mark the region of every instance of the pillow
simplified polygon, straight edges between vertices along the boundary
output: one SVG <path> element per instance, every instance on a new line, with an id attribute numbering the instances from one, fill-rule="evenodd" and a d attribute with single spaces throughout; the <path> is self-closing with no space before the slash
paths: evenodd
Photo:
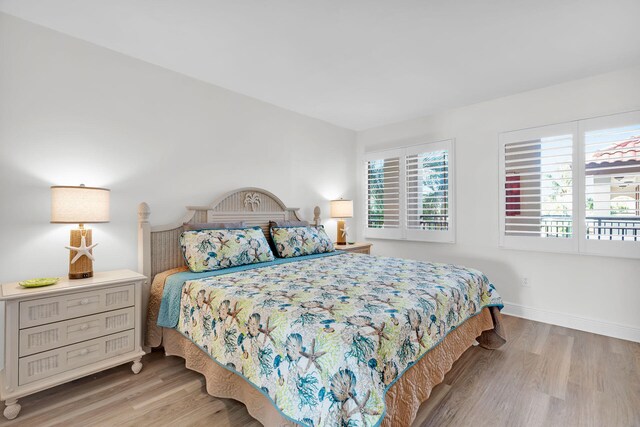
<path id="1" fill-rule="evenodd" d="M 217 229 L 184 231 L 180 236 L 180 243 L 186 264 L 192 272 L 200 272 L 211 271 L 230 267 L 275 260 L 264 234 L 260 227 L 240 229 Z"/>
<path id="2" fill-rule="evenodd" d="M 270 231 L 272 239 L 275 245 L 276 251 L 279 257 L 288 258 L 299 256 L 329 252 L 335 251 L 332 241 L 326 233 L 323 226 L 294 227 L 272 227 Z"/>
<path id="3" fill-rule="evenodd" d="M 309 226 L 309 221 L 293 220 L 269 220 L 269 235 L 271 235 L 270 230 L 274 227 L 301 227 L 299 226 L 305 227 Z M 277 255 L 278 253 L 276 249 L 275 244 L 272 237 L 268 239 L 271 250 Z"/>
<path id="4" fill-rule="evenodd" d="M 239 222 L 231 222 L 209 223 L 184 223 L 183 225 L 184 231 L 199 230 L 220 229 L 243 228 L 247 226 L 243 220 Z"/>

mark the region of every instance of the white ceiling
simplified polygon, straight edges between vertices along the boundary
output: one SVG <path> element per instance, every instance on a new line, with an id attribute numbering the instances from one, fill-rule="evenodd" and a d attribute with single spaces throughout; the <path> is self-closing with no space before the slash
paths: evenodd
<path id="1" fill-rule="evenodd" d="M 639 0 L 629 0 L 341 0 L 0 0 L 2 11 L 137 58 L 355 131 L 634 65 L 640 64 Z"/>

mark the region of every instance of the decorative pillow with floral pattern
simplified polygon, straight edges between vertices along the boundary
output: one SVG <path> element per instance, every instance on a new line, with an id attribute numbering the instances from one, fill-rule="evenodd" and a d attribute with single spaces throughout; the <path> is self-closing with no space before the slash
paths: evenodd
<path id="1" fill-rule="evenodd" d="M 325 231 L 323 225 L 318 226 L 300 227 L 272 227 L 270 230 L 272 239 L 275 245 L 276 250 L 278 257 L 287 258 L 329 252 L 333 252 L 335 249 L 331 240 Z"/>
<path id="2" fill-rule="evenodd" d="M 274 257 L 261 227 L 238 229 L 215 229 L 186 231 L 181 234 L 179 240 L 187 266 L 193 272 L 200 272 L 211 271 L 235 266 L 272 261 Z"/>

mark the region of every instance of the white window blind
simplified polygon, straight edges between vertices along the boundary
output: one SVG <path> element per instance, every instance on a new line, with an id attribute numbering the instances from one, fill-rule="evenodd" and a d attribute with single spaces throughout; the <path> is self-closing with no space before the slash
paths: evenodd
<path id="1" fill-rule="evenodd" d="M 542 138 L 528 141 L 510 143 L 505 145 L 505 182 L 504 188 L 506 200 L 505 206 L 506 224 L 505 233 L 509 235 L 530 235 L 551 238 L 568 238 L 572 236 L 572 214 L 573 210 L 572 195 L 573 180 L 572 167 L 572 135 L 563 135 L 555 137 Z"/>
<path id="2" fill-rule="evenodd" d="M 453 189 L 453 142 L 449 140 L 407 147 L 391 152 L 373 153 L 366 155 L 367 183 L 367 222 L 364 233 L 369 237 L 449 242 L 455 241 L 453 217 L 454 206 Z"/>
<path id="3" fill-rule="evenodd" d="M 367 161 L 367 228 L 380 230 L 389 229 L 394 229 L 399 230 L 400 226 L 400 158 L 397 156 L 374 159 Z"/>
<path id="4" fill-rule="evenodd" d="M 574 187 L 574 165 L 576 133 L 576 124 L 566 124 L 510 132 L 501 136 L 501 243 L 506 246 L 534 249 L 550 249 L 571 251 L 577 248 L 575 241 L 575 204 L 577 199 Z"/>
<path id="5" fill-rule="evenodd" d="M 406 157 L 406 186 L 407 208 L 407 228 L 419 230 L 447 230 L 449 221 L 448 212 L 448 151 L 425 152 L 412 155 Z"/>
<path id="6" fill-rule="evenodd" d="M 583 239 L 581 246 L 582 252 L 605 255 L 633 257 L 640 257 L 640 112 L 634 112 L 580 121 L 580 131 L 583 142 L 581 161 L 584 173 L 583 184 L 584 211 L 581 216 L 584 222 Z"/>
<path id="7" fill-rule="evenodd" d="M 500 136 L 501 167 L 500 172 L 500 246 L 519 249 L 557 251 L 640 258 L 640 112 L 633 112 L 505 133 Z"/>

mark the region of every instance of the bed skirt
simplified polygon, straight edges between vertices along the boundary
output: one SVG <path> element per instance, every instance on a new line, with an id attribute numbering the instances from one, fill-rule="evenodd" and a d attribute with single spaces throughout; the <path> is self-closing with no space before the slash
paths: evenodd
<path id="1" fill-rule="evenodd" d="M 454 362 L 477 340 L 481 346 L 491 349 L 497 348 L 505 342 L 499 312 L 496 307 L 485 308 L 477 315 L 469 319 L 447 335 L 445 339 L 403 374 L 393 385 L 386 394 L 386 415 L 381 425 L 387 427 L 410 426 L 415 418 L 420 405 L 428 399 L 433 388 L 443 380 L 445 375 L 451 368 Z M 185 358 L 187 368 L 205 375 L 207 392 L 212 396 L 237 400 L 245 404 L 249 413 L 267 427 L 293 426 L 297 425 L 283 417 L 267 398 L 242 378 L 234 373 L 221 367 L 191 341 L 173 329 L 161 328 L 162 341 L 166 354 Z"/>

